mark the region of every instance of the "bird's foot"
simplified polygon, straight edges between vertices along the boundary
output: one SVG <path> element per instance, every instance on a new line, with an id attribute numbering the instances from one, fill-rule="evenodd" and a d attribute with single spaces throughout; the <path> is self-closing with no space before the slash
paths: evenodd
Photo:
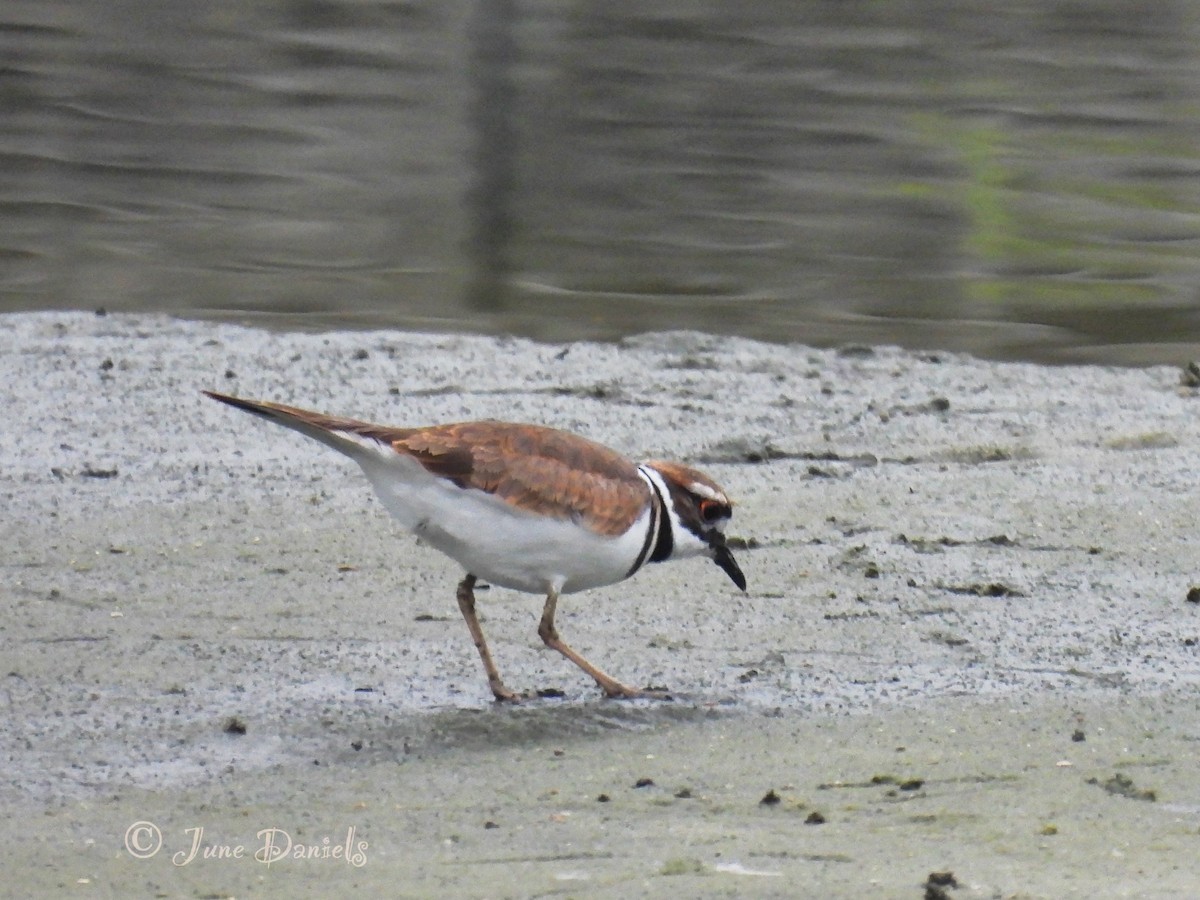
<path id="1" fill-rule="evenodd" d="M 629 687 L 618 682 L 601 686 L 606 697 L 612 699 L 648 699 L 668 701 L 673 699 L 671 692 L 663 687 L 654 686 L 641 689 Z"/>
<path id="2" fill-rule="evenodd" d="M 489 684 L 495 699 L 499 703 L 518 703 L 528 698 L 528 695 L 510 690 L 502 683 L 498 681 Z"/>

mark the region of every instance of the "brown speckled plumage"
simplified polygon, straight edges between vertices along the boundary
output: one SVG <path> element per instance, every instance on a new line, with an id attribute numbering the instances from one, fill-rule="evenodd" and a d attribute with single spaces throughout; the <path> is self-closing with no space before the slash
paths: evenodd
<path id="1" fill-rule="evenodd" d="M 351 433 L 376 440 L 420 462 L 426 470 L 459 486 L 487 492 L 524 511 L 581 523 L 597 534 L 611 537 L 625 532 L 644 511 L 650 500 L 649 490 L 632 462 L 607 447 L 568 432 L 542 426 L 485 420 L 412 428 L 386 427 L 350 418 L 330 416 L 280 404 L 249 400 L 206 391 L 209 397 L 267 418 L 289 418 L 322 431 Z"/>

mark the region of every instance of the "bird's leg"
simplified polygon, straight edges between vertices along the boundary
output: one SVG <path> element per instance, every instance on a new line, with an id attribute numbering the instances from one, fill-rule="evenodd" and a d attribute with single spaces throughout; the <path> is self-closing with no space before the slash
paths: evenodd
<path id="1" fill-rule="evenodd" d="M 559 637 L 554 622 L 558 593 L 552 590 L 548 595 L 538 629 L 538 633 L 546 646 L 557 651 L 575 664 L 594 679 L 608 697 L 613 698 L 619 697 L 628 698 L 643 696 L 645 692 L 626 686 L 592 664 L 568 645 Z"/>
<path id="2" fill-rule="evenodd" d="M 469 573 L 457 587 L 457 601 L 485 670 L 490 688 L 497 701 L 511 702 L 520 700 L 522 696 L 507 688 L 502 681 L 492 657 L 476 614 L 474 589 L 477 577 Z"/>

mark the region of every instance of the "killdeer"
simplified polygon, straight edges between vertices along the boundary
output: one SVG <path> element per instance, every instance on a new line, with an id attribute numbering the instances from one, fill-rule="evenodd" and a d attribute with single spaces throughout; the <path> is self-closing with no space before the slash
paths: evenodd
<path id="1" fill-rule="evenodd" d="M 457 602 L 482 661 L 492 693 L 500 702 L 521 699 L 502 682 L 476 615 L 474 590 L 477 580 L 547 597 L 537 631 L 542 640 L 592 677 L 608 697 L 634 697 L 648 693 L 624 685 L 588 661 L 560 638 L 554 622 L 559 595 L 619 582 L 633 575 L 645 564 L 702 555 L 711 559 L 744 591 L 745 579 L 722 533 L 731 516 L 731 500 L 717 484 L 702 473 L 680 463 L 653 461 L 637 465 L 613 450 L 575 434 L 542 426 L 486 420 L 415 428 L 390 427 L 206 391 L 207 396 L 297 431 L 341 452 L 359 464 L 385 507 L 403 526 L 462 565 L 467 573 L 457 588 Z"/>

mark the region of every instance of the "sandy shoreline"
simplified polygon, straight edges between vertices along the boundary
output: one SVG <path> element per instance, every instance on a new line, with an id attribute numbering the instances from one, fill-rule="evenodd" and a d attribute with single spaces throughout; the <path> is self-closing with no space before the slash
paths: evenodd
<path id="1" fill-rule="evenodd" d="M 1199 882 L 1200 792 L 1190 764 L 1200 732 L 1200 606 L 1185 599 L 1200 577 L 1194 449 L 1200 444 L 1200 397 L 1170 368 L 1039 367 L 893 350 L 823 351 L 688 334 L 647 335 L 614 345 L 541 345 L 527 341 L 393 333 L 280 334 L 152 316 L 5 315 L 0 357 L 9 427 L 2 429 L 6 611 L 0 636 L 9 724 L 0 743 L 6 823 L 0 854 L 10 896 L 322 896 L 342 889 L 416 896 L 921 896 L 929 871 L 954 871 L 953 897 L 1188 897 Z M 622 679 L 679 690 L 672 704 L 610 703 L 535 638 L 539 599 L 497 590 L 480 597 L 486 629 L 510 685 L 561 688 L 565 699 L 496 710 L 454 604 L 455 565 L 394 530 L 354 468 L 320 446 L 217 406 L 197 392 L 207 387 L 398 424 L 489 417 L 537 421 L 582 432 L 640 458 L 672 456 L 704 467 L 735 494 L 746 596 L 705 561 L 654 567 L 623 584 L 566 599 L 558 622 L 566 638 Z M 272 827 L 317 857 L 268 867 L 248 858 Z M 227 857 L 172 865 L 198 826 Z M 139 820 L 161 830 L 160 852 L 136 859 L 147 832 L 126 833 Z M 361 867 L 320 854 L 346 843 L 367 842 Z"/>

